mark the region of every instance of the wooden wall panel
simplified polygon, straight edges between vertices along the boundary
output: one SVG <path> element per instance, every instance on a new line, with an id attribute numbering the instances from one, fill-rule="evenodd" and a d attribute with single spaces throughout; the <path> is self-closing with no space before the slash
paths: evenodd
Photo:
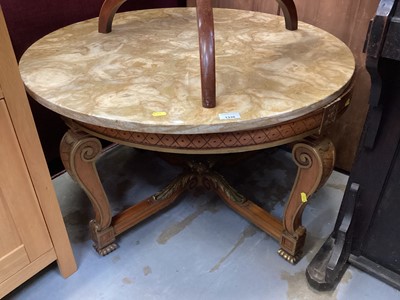
<path id="1" fill-rule="evenodd" d="M 355 155 L 368 107 L 368 102 L 370 83 L 369 75 L 365 68 L 365 56 L 362 52 L 362 50 L 368 27 L 369 20 L 374 16 L 379 0 L 295 0 L 299 16 L 299 20 L 319 27 L 333 34 L 347 44 L 353 52 L 357 63 L 356 80 L 352 103 L 349 108 L 336 124 L 328 131 L 328 134 L 335 144 L 337 149 L 337 156 L 336 167 L 345 171 L 350 171 Z M 251 10 L 260 11 L 270 13 L 277 13 L 278 6 L 275 0 L 213 0 L 214 7 L 222 7 Z M 186 5 L 191 6 L 195 5 L 195 0 L 188 0 Z"/>
<path id="2" fill-rule="evenodd" d="M 355 88 L 351 104 L 348 110 L 328 132 L 328 134 L 334 142 L 337 148 L 337 158 L 336 167 L 346 171 L 350 171 L 357 149 L 368 107 L 368 103 L 370 84 L 370 80 L 369 75 L 365 68 L 365 56 L 362 52 L 365 39 L 368 27 L 369 20 L 374 16 L 379 0 L 339 0 L 335 1 L 327 0 L 295 0 L 298 11 L 299 19 L 328 31 L 340 39 L 348 45 L 352 51 L 355 57 L 357 65 Z"/>

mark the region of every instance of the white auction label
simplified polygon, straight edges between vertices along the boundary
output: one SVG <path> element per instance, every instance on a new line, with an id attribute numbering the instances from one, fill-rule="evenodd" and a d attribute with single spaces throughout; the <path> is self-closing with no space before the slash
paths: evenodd
<path id="1" fill-rule="evenodd" d="M 239 112 L 231 112 L 229 113 L 223 113 L 219 114 L 219 119 L 221 120 L 225 120 L 240 119 L 241 117 Z"/>

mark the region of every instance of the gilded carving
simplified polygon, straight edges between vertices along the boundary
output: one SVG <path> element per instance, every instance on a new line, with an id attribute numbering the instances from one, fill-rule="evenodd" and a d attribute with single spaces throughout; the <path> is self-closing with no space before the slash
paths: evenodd
<path id="1" fill-rule="evenodd" d="M 225 179 L 224 177 L 217 173 L 213 172 L 209 173 L 204 176 L 202 182 L 204 187 L 208 189 L 213 189 L 218 192 L 222 193 L 224 195 L 228 198 L 236 203 L 243 205 L 247 202 L 247 199 L 230 185 L 229 184 Z"/>
<path id="2" fill-rule="evenodd" d="M 153 201 L 162 201 L 172 197 L 174 195 L 182 191 L 188 187 L 193 187 L 195 186 L 197 182 L 197 178 L 192 174 L 186 174 L 182 175 L 177 178 L 171 183 L 161 191 L 152 196 Z"/>

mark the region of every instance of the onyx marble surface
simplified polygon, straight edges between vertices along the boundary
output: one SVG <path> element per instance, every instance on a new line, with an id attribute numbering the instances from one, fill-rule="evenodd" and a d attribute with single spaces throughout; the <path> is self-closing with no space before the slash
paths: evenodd
<path id="1" fill-rule="evenodd" d="M 137 11 L 117 14 L 114 19 L 113 30 L 110 34 L 97 33 L 97 18 L 77 23 L 51 33 L 35 43 L 24 54 L 20 62 L 20 71 L 28 92 L 41 104 L 60 114 L 86 123 L 118 129 L 142 132 L 192 134 L 237 131 L 265 127 L 298 117 L 322 107 L 337 98 L 350 81 L 355 69 L 355 62 L 352 54 L 345 44 L 330 34 L 313 26 L 300 22 L 298 31 L 286 31 L 283 17 L 262 13 L 228 9 L 214 9 L 216 51 L 217 107 L 212 109 L 202 108 L 201 101 L 199 50 L 195 8 L 168 8 Z M 226 113 L 241 116 L 234 119 L 221 119 L 220 115 Z"/>

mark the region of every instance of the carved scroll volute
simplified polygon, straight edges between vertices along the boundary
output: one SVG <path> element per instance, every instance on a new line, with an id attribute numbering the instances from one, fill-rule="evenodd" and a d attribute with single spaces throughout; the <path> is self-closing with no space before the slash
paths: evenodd
<path id="1" fill-rule="evenodd" d="M 294 160 L 298 167 L 298 172 L 289 199 L 285 212 L 284 222 L 284 228 L 293 235 L 296 231 L 301 225 L 301 221 L 302 213 L 307 203 L 308 197 L 312 195 L 318 188 L 324 184 L 331 174 L 334 165 L 335 151 L 333 143 L 327 139 L 321 141 L 305 143 L 299 143 L 294 146 L 292 151 Z"/>
<path id="2" fill-rule="evenodd" d="M 110 226 L 111 222 L 111 212 L 109 206 L 109 202 L 101 183 L 95 166 L 95 162 L 101 152 L 102 147 L 99 140 L 84 133 L 76 132 L 69 130 L 64 136 L 60 145 L 60 152 L 62 161 L 67 171 L 74 180 L 77 181 L 84 190 L 92 204 L 95 214 L 95 219 L 94 219 L 96 230 L 100 231 Z"/>

